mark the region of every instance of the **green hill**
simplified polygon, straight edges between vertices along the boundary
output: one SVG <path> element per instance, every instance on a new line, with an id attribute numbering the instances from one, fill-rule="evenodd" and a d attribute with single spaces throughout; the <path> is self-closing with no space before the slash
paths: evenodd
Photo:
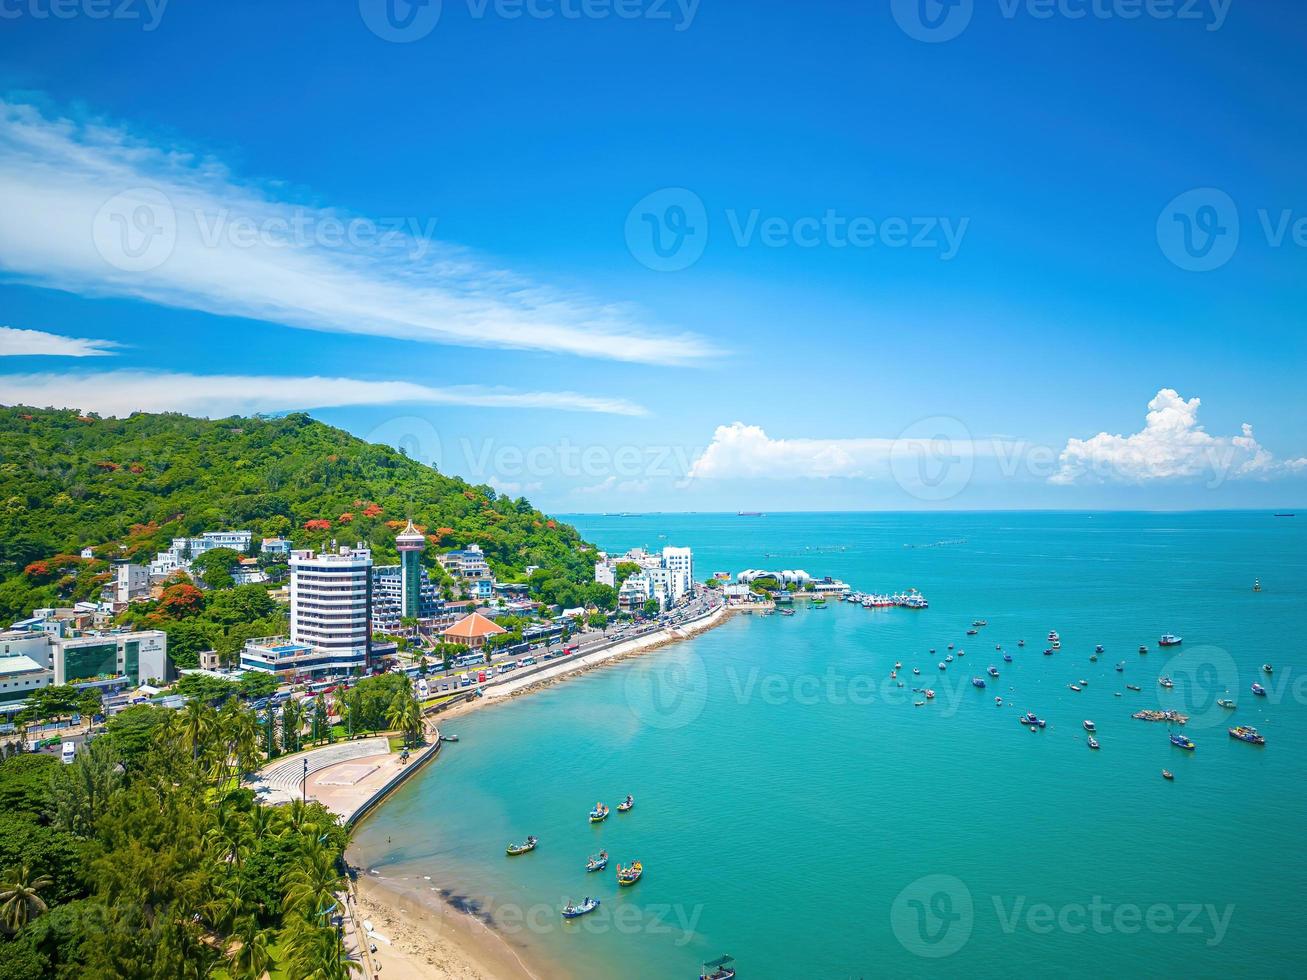
<path id="1" fill-rule="evenodd" d="M 371 543 L 378 565 L 398 560 L 393 545 L 394 530 L 410 515 L 432 542 L 425 556 L 475 543 L 481 546 L 499 580 L 522 579 L 528 564 L 542 568 L 531 580 L 535 593 L 549 601 L 572 598 L 591 578 L 592 563 L 576 529 L 545 516 L 524 499 L 512 499 L 439 473 L 387 446 L 371 444 L 303 415 L 205 420 L 174 414 L 137 414 L 125 419 L 104 419 L 63 410 L 5 407 L 0 408 L 0 619 L 23 616 L 36 606 L 92 597 L 108 574 L 107 559 L 126 556 L 145 563 L 175 537 L 211 530 L 251 529 L 256 537 L 286 535 L 299 547 L 322 547 L 331 541 Z M 94 548 L 93 560 L 78 557 L 87 546 Z"/>

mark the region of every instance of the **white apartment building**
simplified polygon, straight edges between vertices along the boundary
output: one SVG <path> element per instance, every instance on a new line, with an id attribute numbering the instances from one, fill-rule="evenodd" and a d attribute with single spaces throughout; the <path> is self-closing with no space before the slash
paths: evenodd
<path id="1" fill-rule="evenodd" d="M 150 573 L 146 566 L 120 562 L 114 565 L 113 601 L 120 604 L 126 604 L 139 597 L 148 596 L 150 588 Z"/>
<path id="2" fill-rule="evenodd" d="M 370 609 L 372 560 L 370 550 L 360 545 L 356 548 L 340 547 L 336 552 L 293 551 L 290 562 L 290 642 L 313 648 L 312 670 L 330 673 L 367 668 L 371 641 Z"/>
<path id="3" fill-rule="evenodd" d="M 248 552 L 252 541 L 253 533 L 247 530 L 205 532 L 199 537 L 174 537 L 170 549 L 158 553 L 149 568 L 150 577 L 165 578 L 177 571 L 189 571 L 191 559 L 216 548 L 228 548 L 244 554 Z"/>
<path id="4" fill-rule="evenodd" d="M 664 547 L 660 555 L 637 548 L 619 556 L 611 556 L 601 553 L 595 565 L 595 581 L 616 588 L 617 567 L 622 564 L 636 564 L 641 570 L 642 582 L 637 586 L 648 594 L 644 598 L 658 598 L 663 607 L 673 604 L 691 591 L 694 583 L 692 550 L 687 547 Z M 628 595 L 633 599 L 635 595 L 628 590 Z"/>

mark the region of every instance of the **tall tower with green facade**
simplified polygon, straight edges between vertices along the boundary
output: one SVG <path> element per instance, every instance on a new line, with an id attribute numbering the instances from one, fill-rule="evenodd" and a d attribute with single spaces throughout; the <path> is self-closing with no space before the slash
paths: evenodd
<path id="1" fill-rule="evenodd" d="M 406 528 L 396 537 L 396 546 L 400 556 L 402 585 L 401 604 L 403 617 L 417 618 L 419 613 L 421 590 L 421 555 L 426 543 L 424 536 L 409 519 Z"/>

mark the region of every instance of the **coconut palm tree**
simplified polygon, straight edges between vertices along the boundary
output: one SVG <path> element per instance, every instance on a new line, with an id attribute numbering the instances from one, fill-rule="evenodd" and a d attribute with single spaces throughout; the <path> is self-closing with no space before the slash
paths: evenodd
<path id="1" fill-rule="evenodd" d="M 229 970 L 234 978 L 241 980 L 259 980 L 274 966 L 270 948 L 271 944 L 267 932 L 260 930 L 254 917 L 250 916 L 238 922 L 236 933 L 241 945 L 229 956 Z"/>
<path id="2" fill-rule="evenodd" d="M 25 864 L 9 871 L 4 882 L 0 883 L 0 921 L 9 932 L 17 932 L 33 918 L 45 912 L 48 906 L 37 893 L 53 884 L 52 878 L 47 875 L 33 876 L 29 865 Z"/>
<path id="3" fill-rule="evenodd" d="M 198 762 L 201 750 L 207 747 L 207 741 L 215 726 L 215 713 L 207 704 L 194 697 L 177 717 L 183 747 L 192 753 L 192 760 Z"/>

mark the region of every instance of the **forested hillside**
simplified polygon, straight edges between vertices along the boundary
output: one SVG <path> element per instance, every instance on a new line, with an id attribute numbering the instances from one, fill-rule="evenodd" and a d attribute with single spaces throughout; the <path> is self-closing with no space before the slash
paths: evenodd
<path id="1" fill-rule="evenodd" d="M 298 547 L 320 547 L 333 540 L 371 543 L 378 563 L 395 560 L 394 532 L 410 515 L 432 542 L 425 556 L 476 542 L 484 549 L 498 579 L 519 579 L 529 564 L 542 567 L 532 585 L 546 600 L 590 580 L 592 567 L 576 529 L 552 520 L 528 504 L 441 474 L 387 446 L 370 444 L 300 413 L 278 418 L 198 419 L 176 414 L 138 414 L 122 420 L 60 410 L 0 407 L 0 618 L 21 616 L 37 606 L 93 597 L 108 576 L 108 559 L 125 556 L 145 563 L 175 536 L 196 535 L 206 530 L 251 529 L 256 537 L 289 535 Z M 86 546 L 94 547 L 94 558 L 79 557 Z"/>

